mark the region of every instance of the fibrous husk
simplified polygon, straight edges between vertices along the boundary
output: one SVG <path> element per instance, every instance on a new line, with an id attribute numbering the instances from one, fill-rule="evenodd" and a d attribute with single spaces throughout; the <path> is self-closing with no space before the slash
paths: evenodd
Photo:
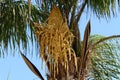
<path id="1" fill-rule="evenodd" d="M 46 61 L 50 74 L 50 76 L 54 77 L 58 74 L 60 69 L 58 69 L 58 65 L 61 64 L 64 68 L 67 74 L 69 65 L 69 60 L 71 60 L 71 56 L 75 57 L 74 58 L 74 63 L 77 68 L 76 54 L 75 56 L 74 50 L 71 47 L 71 45 L 73 41 L 74 37 L 72 33 L 70 31 L 67 25 L 67 21 L 63 19 L 62 15 L 61 14 L 59 9 L 55 6 L 54 6 L 51 12 L 49 17 L 48 17 L 47 21 L 43 22 L 45 23 L 37 24 L 35 23 L 36 30 L 35 33 L 39 42 L 40 48 L 40 55 L 42 59 Z"/>

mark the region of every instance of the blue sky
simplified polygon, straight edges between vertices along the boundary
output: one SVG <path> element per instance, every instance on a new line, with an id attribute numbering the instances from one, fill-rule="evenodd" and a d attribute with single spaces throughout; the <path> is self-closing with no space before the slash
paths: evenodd
<path id="1" fill-rule="evenodd" d="M 0 80 L 7 80 L 7 76 L 8 78 L 8 80 L 39 80 L 37 76 L 32 73 L 26 65 L 21 56 L 20 55 L 20 54 L 16 55 L 14 57 L 10 55 L 6 56 L 4 57 L 6 58 L 0 58 Z M 84 31 L 86 24 L 89 19 L 91 20 L 91 34 L 98 34 L 106 36 L 115 35 L 119 34 L 120 36 L 120 14 L 117 15 L 117 17 L 112 18 L 107 21 L 104 19 L 99 20 L 94 16 L 93 15 L 90 19 L 89 16 L 87 18 L 85 12 L 82 16 L 81 20 L 80 20 L 79 24 L 81 31 L 80 31 L 82 36 L 80 37 L 83 37 Z M 33 54 L 33 58 L 31 55 L 27 55 L 28 58 L 35 64 L 42 74 L 44 76 L 45 76 L 45 72 L 47 72 L 47 71 L 44 64 L 43 65 L 41 60 L 42 59 L 40 59 L 34 55 Z M 9 54 L 12 52 L 8 51 L 8 55 Z M 23 51 L 24 53 L 24 50 L 20 50 Z M 34 54 L 34 51 L 33 52 Z"/>

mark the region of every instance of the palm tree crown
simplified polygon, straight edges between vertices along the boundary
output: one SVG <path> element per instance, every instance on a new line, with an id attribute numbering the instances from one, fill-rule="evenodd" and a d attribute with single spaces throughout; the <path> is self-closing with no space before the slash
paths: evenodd
<path id="1" fill-rule="evenodd" d="M 108 38 L 102 36 L 96 35 L 90 36 L 90 21 L 88 22 L 84 36 L 84 40 L 82 41 L 81 42 L 80 31 L 78 23 L 80 20 L 81 16 L 84 11 L 89 11 L 95 15 L 99 18 L 110 18 L 111 16 L 116 14 L 116 8 L 117 10 L 120 6 L 120 1 L 118 0 L 35 0 L 35 4 L 31 3 L 31 0 L 26 1 L 22 0 L 3 0 L 1 1 L 0 2 L 0 22 L 1 20 L 0 27 L 0 56 L 2 52 L 2 49 L 7 49 L 10 44 L 11 49 L 12 48 L 16 48 L 16 46 L 20 46 L 21 44 L 27 49 L 29 43 L 28 43 L 30 39 L 35 39 L 35 42 L 38 42 L 40 47 L 43 47 L 41 51 L 41 56 L 45 61 L 46 56 L 42 53 L 46 53 L 44 47 L 50 43 L 50 41 L 46 42 L 43 40 L 44 44 L 41 43 L 42 39 L 37 35 L 41 34 L 42 38 L 48 39 L 47 37 L 51 35 L 49 35 L 44 37 L 44 34 L 40 33 L 39 32 L 43 30 L 47 31 L 46 28 L 39 28 L 35 26 L 48 26 L 47 24 L 51 25 L 55 24 L 56 25 L 61 25 L 61 24 L 66 26 L 68 27 L 64 29 L 68 31 L 63 31 L 64 33 L 66 32 L 68 33 L 64 35 L 68 35 L 67 39 L 63 37 L 64 44 L 65 44 L 70 48 L 69 51 L 73 52 L 75 58 L 75 62 L 77 58 L 81 62 L 76 62 L 76 64 L 80 64 L 78 66 L 78 72 L 80 72 L 80 74 L 76 76 L 84 75 L 79 79 L 84 79 L 85 76 L 87 80 L 88 79 L 90 78 L 103 80 L 106 79 L 114 79 L 112 78 L 120 79 L 119 77 L 120 71 L 119 72 L 120 65 L 117 63 L 120 61 L 117 50 L 119 50 L 119 44 L 117 44 L 113 38 L 119 38 L 120 36 L 120 35 L 113 36 L 107 37 Z M 62 21 L 58 24 L 54 19 L 54 23 L 52 20 L 50 22 L 50 16 L 57 15 L 54 12 L 50 14 L 51 10 L 55 4 L 60 10 L 62 19 L 56 20 L 58 21 Z M 55 44 L 53 45 L 51 44 L 48 48 L 48 49 L 52 49 L 47 51 L 50 53 L 54 53 L 50 50 L 55 50 L 51 46 L 56 46 Z M 70 63 L 70 64 L 66 66 L 68 67 L 70 68 L 72 64 L 72 60 L 69 62 L 69 60 L 65 59 L 62 60 L 67 62 L 66 63 Z M 29 36 L 27 33 L 28 29 L 29 29 L 31 33 Z M 85 72 L 89 72 L 90 74 L 86 76 Z M 91 60 L 88 64 L 86 60 Z M 90 65 L 89 70 L 87 69 L 89 64 Z M 71 44 L 70 40 L 74 40 Z M 55 35 L 50 32 L 50 34 L 55 36 Z M 49 62 L 49 60 L 46 59 L 46 62 Z M 57 66 L 59 62 L 56 61 Z M 72 47 L 73 51 L 70 51 Z M 56 31 L 54 28 L 53 26 L 53 30 Z M 55 57 L 56 58 L 59 58 L 59 56 Z M 49 76 L 49 77 L 53 76 L 56 77 L 53 75 Z M 45 20 L 47 20 L 45 25 Z M 70 37 L 71 35 L 75 37 Z M 68 69 L 64 66 L 66 70 Z M 74 74 L 77 73 L 76 70 Z M 64 24 L 61 22 L 65 22 Z M 49 33 L 49 31 L 45 33 Z M 68 52 L 66 51 L 66 53 L 70 53 Z M 53 55 L 52 55 L 53 59 L 54 57 Z M 70 57 L 72 58 L 72 56 L 68 56 Z M 60 28 L 57 29 L 60 30 Z M 25 58 L 24 55 L 23 58 Z M 67 34 L 69 33 L 70 35 Z M 69 46 L 67 45 L 70 44 Z M 48 59 L 48 54 L 47 57 Z M 111 61 L 112 63 L 109 62 Z M 61 62 L 60 65 L 61 67 Z M 52 74 L 52 69 L 51 72 Z"/>

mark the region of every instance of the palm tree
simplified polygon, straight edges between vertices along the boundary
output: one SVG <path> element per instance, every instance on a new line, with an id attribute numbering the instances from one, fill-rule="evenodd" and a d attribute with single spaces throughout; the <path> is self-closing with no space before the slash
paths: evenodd
<path id="1" fill-rule="evenodd" d="M 67 63 L 69 63 L 68 68 L 69 66 L 69 74 L 71 74 L 73 78 L 78 78 L 81 80 L 85 78 L 102 79 L 110 79 L 114 78 L 119 79 L 118 73 L 119 75 L 120 73 L 118 69 L 120 66 L 118 63 L 118 56 L 117 52 L 113 52 L 117 49 L 116 46 L 118 44 L 112 44 L 104 40 L 109 40 L 113 38 L 117 38 L 120 37 L 119 35 L 117 36 L 112 36 L 107 38 L 95 36 L 91 36 L 89 40 L 90 32 L 90 22 L 88 22 L 85 33 L 83 42 L 82 40 L 81 42 L 80 35 L 80 31 L 78 23 L 80 20 L 82 14 L 85 10 L 89 10 L 99 18 L 103 17 L 108 18 L 112 16 L 110 15 L 115 15 L 115 11 L 117 3 L 120 4 L 120 0 L 88 0 L 68 0 L 70 1 L 64 0 L 45 0 L 39 1 L 41 0 L 36 0 L 36 4 L 32 4 L 29 0 L 26 2 L 22 0 L 18 1 L 12 0 L 2 0 L 0 6 L 1 6 L 0 21 L 1 19 L 0 30 L 0 45 L 4 46 L 6 49 L 9 44 L 14 46 L 15 49 L 17 43 L 18 47 L 19 46 L 21 42 L 26 49 L 27 47 L 29 37 L 26 32 L 28 26 L 29 27 L 32 33 L 31 34 L 31 38 L 33 38 L 34 34 L 33 34 L 36 30 L 37 28 L 33 26 L 37 26 L 33 23 L 43 23 L 48 17 L 51 10 L 54 5 L 56 5 L 59 7 L 60 11 L 65 18 L 66 18 L 66 22 L 69 29 L 74 36 L 75 36 L 72 45 L 72 47 L 75 53 L 76 58 L 78 62 L 77 64 L 78 69 L 77 72 L 74 68 L 75 64 L 71 64 L 74 62 L 72 57 L 71 55 L 72 60 Z M 86 75 L 88 63 L 87 62 L 89 58 L 91 65 L 89 73 L 90 73 L 90 76 Z M 52 71 L 50 76 L 49 74 L 48 77 L 53 79 L 56 77 L 59 79 L 63 78 L 63 74 L 59 74 L 59 77 L 53 75 L 52 76 Z M 62 73 L 63 73 L 66 78 L 66 72 L 64 69 Z M 109 63 L 110 59 L 113 63 Z M 88 57 L 88 54 L 90 54 L 90 57 Z M 109 60 L 108 54 L 109 55 L 111 59 L 110 58 Z M 109 66 L 104 66 L 107 64 Z M 73 70 L 70 69 L 73 68 Z M 88 52 L 91 51 L 93 52 Z"/>

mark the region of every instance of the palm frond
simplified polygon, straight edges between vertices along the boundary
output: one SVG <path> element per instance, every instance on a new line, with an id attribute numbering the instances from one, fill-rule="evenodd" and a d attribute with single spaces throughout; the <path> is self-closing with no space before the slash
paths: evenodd
<path id="1" fill-rule="evenodd" d="M 117 41 L 115 38 L 111 38 L 111 41 L 110 38 L 111 37 L 105 38 L 109 40 L 103 41 L 94 47 L 95 48 L 91 50 L 94 50 L 92 51 L 91 62 L 91 69 L 90 71 L 92 78 L 97 79 L 103 80 L 108 79 L 114 79 L 112 78 L 120 79 L 119 74 L 120 76 L 120 70 L 119 72 L 120 67 L 120 63 L 119 65 L 120 59 L 119 55 L 120 47 L 119 49 L 120 44 L 117 44 L 120 43 L 120 42 L 118 42 L 118 38 Z M 91 36 L 91 40 L 97 42 L 99 42 L 100 40 L 104 40 L 106 39 L 102 37 L 104 36 L 100 36 L 98 35 L 96 36 Z M 92 43 L 91 41 L 90 43 Z M 103 77 L 100 77 L 101 76 Z"/>
<path id="2" fill-rule="evenodd" d="M 91 26 L 90 21 L 89 21 L 86 27 L 84 34 L 84 36 L 82 48 L 82 54 L 80 54 L 80 72 L 81 78 L 84 78 L 86 74 L 87 75 L 86 73 L 85 75 L 85 70 L 87 67 L 88 62 L 87 64 L 88 60 L 88 56 L 89 54 L 88 47 L 88 40 L 90 36 L 91 28 Z M 80 79 L 82 80 L 84 79 Z"/>
<path id="3" fill-rule="evenodd" d="M 112 16 L 110 15 L 113 15 L 114 16 L 116 12 L 116 9 L 119 7 L 116 7 L 117 3 L 120 4 L 118 1 L 120 0 L 116 1 L 118 0 L 89 0 L 87 5 L 88 7 L 89 9 L 90 7 L 90 10 L 94 11 L 92 12 L 96 14 L 98 18 L 103 17 L 107 18 Z"/>
<path id="4" fill-rule="evenodd" d="M 21 55 L 25 62 L 32 72 L 38 76 L 41 80 L 45 80 L 44 79 L 41 74 L 35 66 L 35 65 L 31 63 L 29 59 L 25 56 L 23 56 L 25 55 L 21 53 Z"/>
<path id="5" fill-rule="evenodd" d="M 11 38 L 14 42 L 15 40 L 19 45 L 20 41 L 20 38 L 23 42 L 27 42 L 26 28 L 28 28 L 24 26 L 27 26 L 26 19 L 27 13 L 26 15 L 26 10 L 24 10 L 25 6 L 26 5 L 22 4 L 22 1 L 12 2 L 12 0 L 6 0 L 6 1 L 1 3 L 1 17 L 0 21 L 1 19 L 0 35 L 1 39 L 0 37 L 0 42 L 1 42 L 3 41 L 5 49 L 8 45 L 8 41 L 10 44 Z"/>
<path id="6" fill-rule="evenodd" d="M 1 51 L 4 49 L 8 50 L 7 49 L 9 45 L 11 49 L 12 48 L 14 49 L 19 46 L 21 42 L 23 46 L 22 47 L 27 49 L 28 46 L 26 46 L 30 43 L 28 43 L 30 40 L 30 38 L 32 42 L 34 38 L 35 40 L 34 31 L 34 27 L 32 21 L 39 22 L 43 21 L 47 18 L 48 14 L 46 12 L 46 14 L 40 10 L 38 10 L 38 8 L 34 5 L 32 3 L 30 7 L 31 11 L 29 11 L 29 4 L 26 2 L 22 0 L 18 1 L 14 0 L 4 0 L 0 2 L 0 23 L 1 21 L 0 26 L 0 48 L 1 48 L 0 55 L 2 55 L 1 53 L 3 53 L 3 56 L 5 54 Z"/>

